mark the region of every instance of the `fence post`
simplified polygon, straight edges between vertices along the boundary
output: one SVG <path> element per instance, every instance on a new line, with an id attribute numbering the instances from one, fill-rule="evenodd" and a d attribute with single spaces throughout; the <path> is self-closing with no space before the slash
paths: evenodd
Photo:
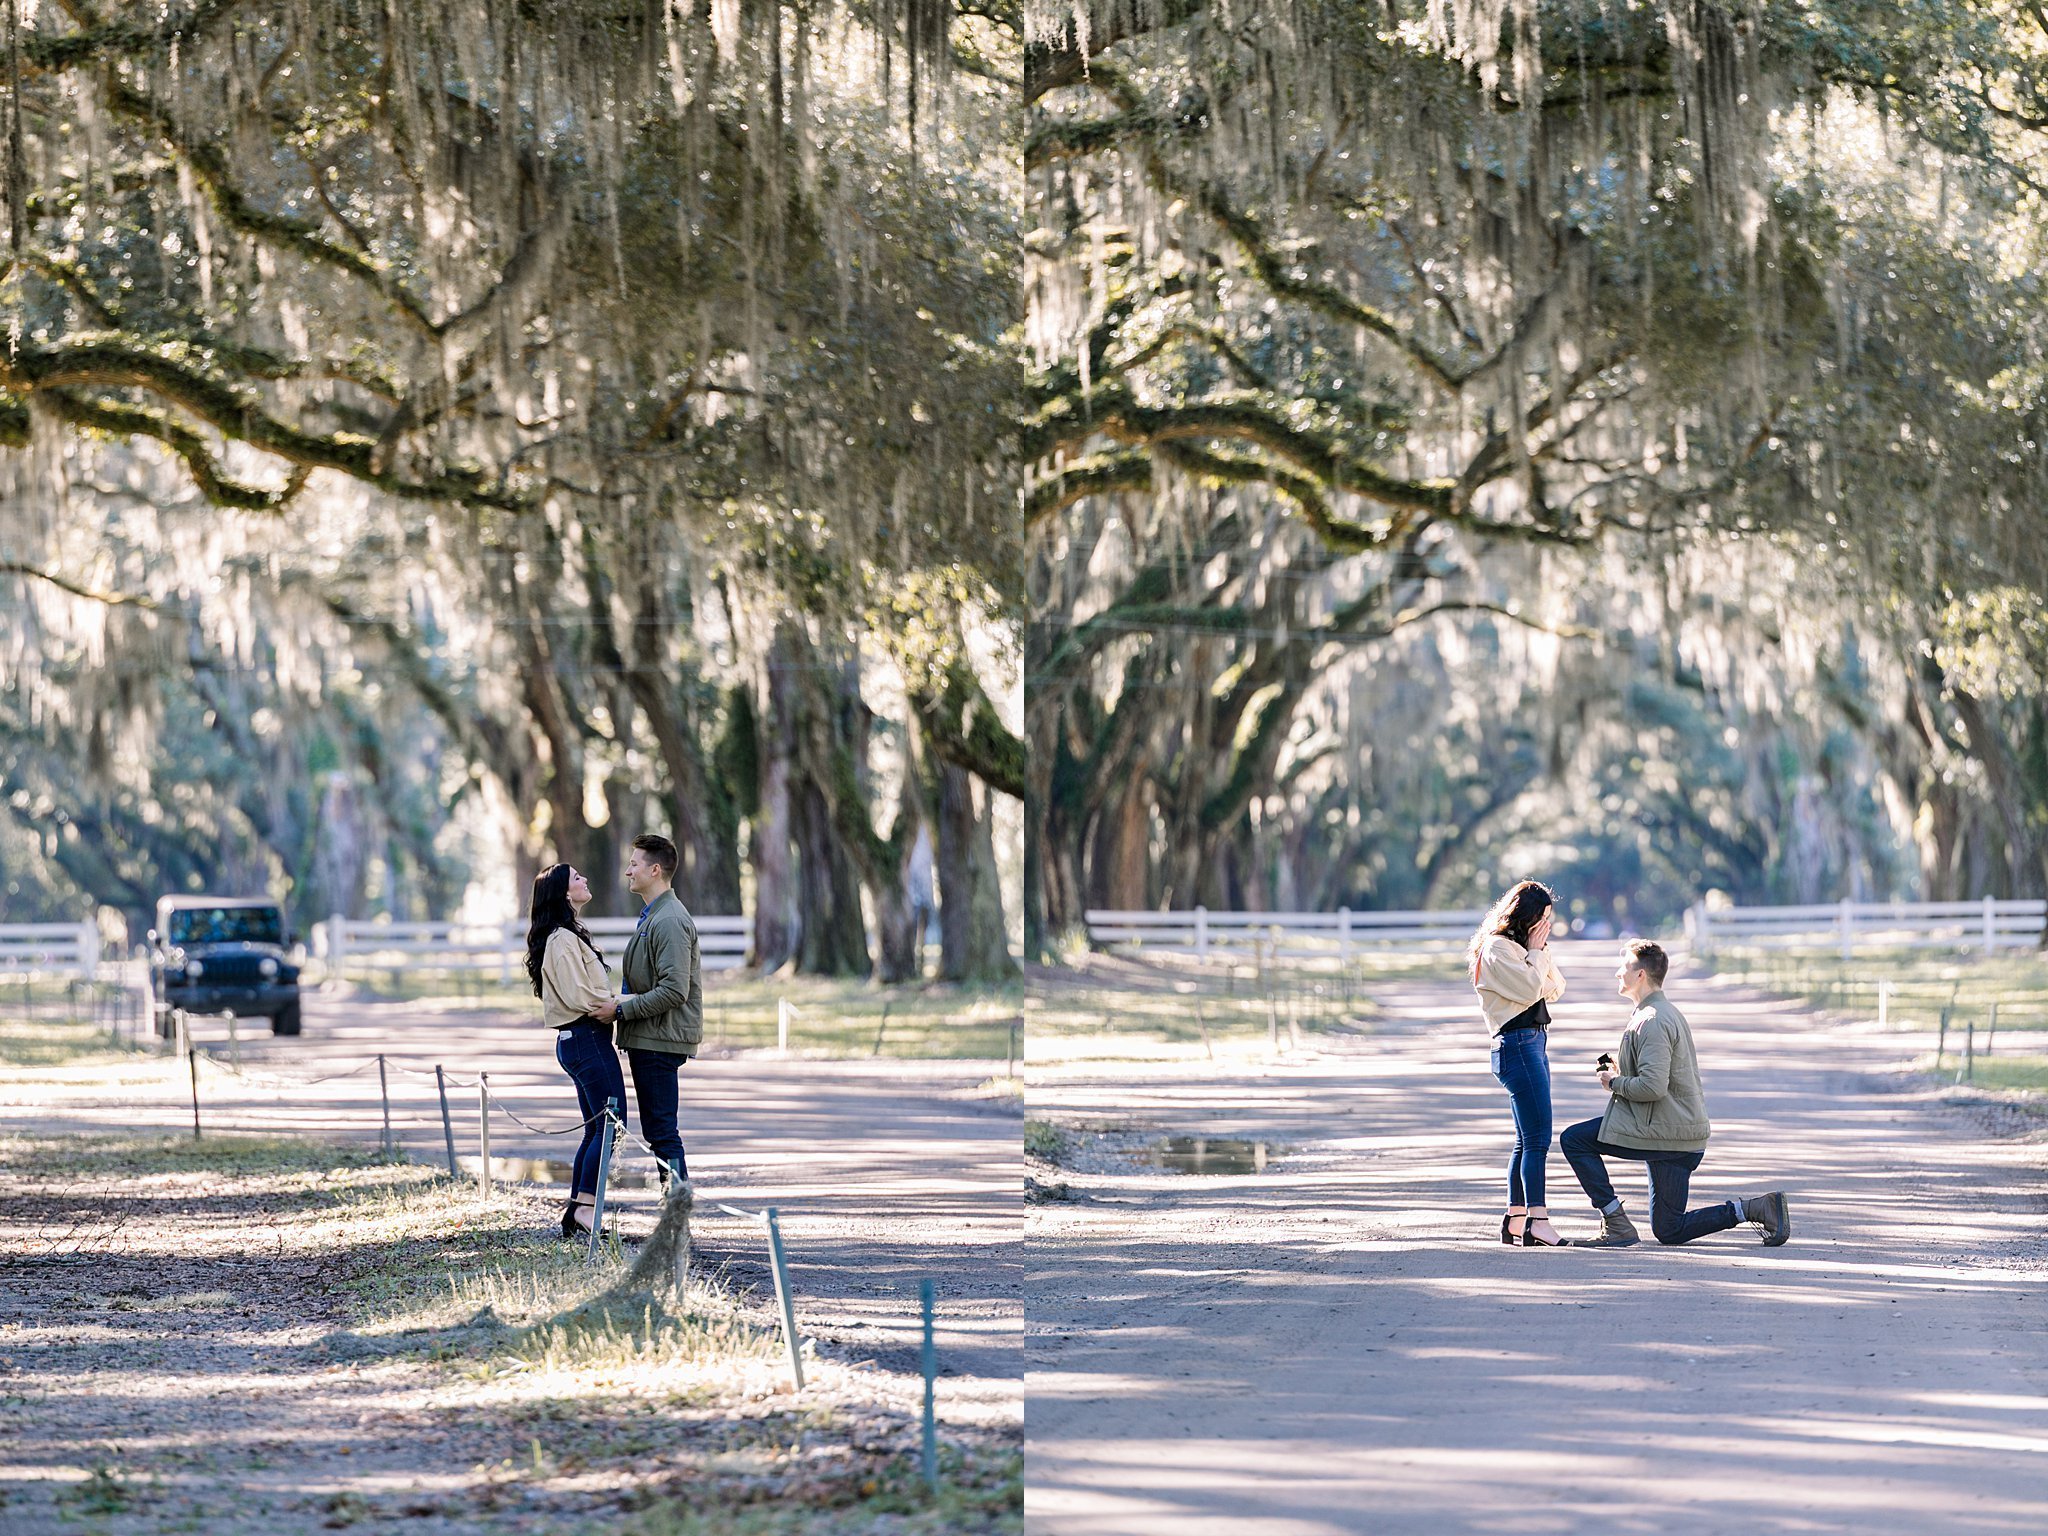
<path id="1" fill-rule="evenodd" d="M 452 1129 L 452 1122 L 443 1067 L 437 1063 L 435 1069 L 446 1148 L 448 1167 L 451 1178 L 459 1178 L 459 1169 Z"/>
<path id="2" fill-rule="evenodd" d="M 1348 967 L 1351 956 L 1352 926 L 1352 911 L 1347 905 L 1339 909 L 1339 947 L 1340 965 Z"/>
<path id="3" fill-rule="evenodd" d="M 593 1210 L 591 1235 L 586 1262 L 591 1264 L 596 1261 L 602 1236 L 610 1166 L 614 1144 L 615 1118 L 619 1100 L 607 1097 L 604 1110 L 604 1125 L 597 1185 Z"/>
<path id="4" fill-rule="evenodd" d="M 1986 1054 L 1988 1058 L 1993 1054 L 1995 1042 L 1995 1034 L 1998 1016 L 1998 1002 L 1994 1000 L 1989 1005 Z"/>
<path id="5" fill-rule="evenodd" d="M 1197 957 L 1206 960 L 1209 947 L 1208 925 L 1207 920 L 1208 914 L 1205 906 L 1199 905 L 1195 908 L 1195 929 L 1196 949 Z"/>
<path id="6" fill-rule="evenodd" d="M 488 1200 L 491 1188 L 488 1073 L 479 1073 L 479 1139 L 480 1145 L 479 1196 Z"/>
<path id="7" fill-rule="evenodd" d="M 197 1053 L 188 1049 L 187 1057 L 190 1079 L 193 1120 L 193 1134 L 196 1142 L 201 1138 L 198 1080 Z"/>
<path id="8" fill-rule="evenodd" d="M 78 964 L 81 976 L 88 981 L 96 979 L 100 956 L 100 933 L 96 918 L 86 918 L 78 922 Z"/>
<path id="9" fill-rule="evenodd" d="M 1846 962 L 1853 959 L 1854 925 L 1854 914 L 1852 898 L 1846 897 L 1841 902 L 1839 919 L 1841 940 L 1840 949 L 1841 959 Z"/>
<path id="10" fill-rule="evenodd" d="M 388 1157 L 393 1153 L 393 1136 L 391 1122 L 388 1089 L 388 1079 L 385 1056 L 380 1052 L 377 1059 L 382 1110 L 382 1142 L 384 1154 Z"/>
<path id="11" fill-rule="evenodd" d="M 922 1322 L 921 1364 L 923 1380 L 922 1427 L 922 1452 L 923 1472 L 929 1488 L 935 1493 L 938 1486 L 935 1417 L 935 1393 L 936 1359 L 934 1325 L 934 1286 L 929 1277 L 920 1281 L 920 1299 Z"/>
<path id="12" fill-rule="evenodd" d="M 1974 1077 L 1974 1016 L 1966 1020 L 1966 1055 L 1964 1076 L 1971 1081 Z"/>
<path id="13" fill-rule="evenodd" d="M 232 1065 L 239 1070 L 240 1064 L 238 1026 L 238 1016 L 231 1011 L 227 1014 L 231 1061 Z"/>
<path id="14" fill-rule="evenodd" d="M 1996 946 L 1996 904 L 1993 896 L 1987 893 L 1982 900 L 1982 952 L 1986 955 L 1994 954 Z"/>
<path id="15" fill-rule="evenodd" d="M 1935 1071 L 1941 1070 L 1941 1065 L 1945 1051 L 1945 1036 L 1951 1020 L 1952 1006 L 1944 1006 L 1940 1016 Z"/>
<path id="16" fill-rule="evenodd" d="M 766 1212 L 771 1264 L 795 1389 L 802 1390 L 804 1383 L 799 1341 L 794 1320 L 793 1299 L 787 1273 L 787 1265 L 779 1227 L 778 1208 L 768 1207 Z"/>

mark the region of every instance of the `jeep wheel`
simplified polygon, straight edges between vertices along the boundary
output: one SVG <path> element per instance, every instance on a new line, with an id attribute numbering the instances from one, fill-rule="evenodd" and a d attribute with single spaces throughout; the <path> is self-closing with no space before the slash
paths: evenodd
<path id="1" fill-rule="evenodd" d="M 297 1036 L 301 1034 L 301 1011 L 299 1002 L 292 1002 L 284 1007 L 272 1020 L 273 1034 L 279 1036 Z"/>

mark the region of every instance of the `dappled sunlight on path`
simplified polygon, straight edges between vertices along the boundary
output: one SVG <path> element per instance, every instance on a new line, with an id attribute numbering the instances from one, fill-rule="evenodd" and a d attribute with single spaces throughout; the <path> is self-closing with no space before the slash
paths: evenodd
<path id="1" fill-rule="evenodd" d="M 916 1370 L 918 1280 L 936 1280 L 943 1368 L 991 1414 L 1015 1416 L 1021 1323 L 1018 1121 L 1012 1104 L 978 1090 L 1003 1064 L 965 1060 L 821 1060 L 756 1054 L 692 1060 L 682 1071 L 682 1129 L 700 1204 L 696 1229 L 700 1258 L 742 1285 L 766 1291 L 769 1274 L 759 1228 L 714 1208 L 779 1206 L 804 1328 L 896 1369 Z M 479 1074 L 488 1072 L 494 1105 L 544 1130 L 576 1124 L 575 1093 L 553 1058 L 551 1035 L 526 1016 L 441 1002 L 385 1002 L 308 995 L 303 1037 L 274 1040 L 259 1020 L 241 1027 L 235 1071 L 223 1020 L 199 1020 L 201 1121 L 205 1131 L 298 1134 L 376 1145 L 383 1129 L 376 1056 L 385 1055 L 395 1138 L 413 1161 L 445 1167 L 446 1149 L 433 1067 L 445 1068 L 456 1149 L 466 1174 L 476 1170 Z M 134 1057 L 111 1063 L 14 1073 L 0 1091 L 0 1129 L 190 1131 L 192 1116 L 188 1066 L 174 1057 Z M 525 1130 L 494 1112 L 490 1139 L 494 1168 L 562 1176 L 578 1137 Z M 651 1157 L 630 1141 L 622 1155 L 618 1200 L 629 1228 L 652 1225 Z M 629 1079 L 627 1120 L 639 1130 Z"/>
<path id="2" fill-rule="evenodd" d="M 1783 1187 L 1793 1199 L 1794 1240 L 1768 1251 L 1747 1227 L 1679 1249 L 1521 1251 L 1496 1242 L 1510 1133 L 1467 988 L 1454 981 L 1384 984 L 1380 1033 L 1247 1071 L 1184 1063 L 1034 1069 L 1032 1110 L 1066 1122 L 1270 1138 L 1297 1150 L 1259 1177 L 1193 1180 L 1139 1170 L 1074 1175 L 1078 1204 L 1041 1206 L 1031 1218 L 1028 1395 L 1031 1530 L 1049 1533 L 1620 1532 L 2032 1532 L 2048 1527 L 2048 1309 L 2042 1297 L 2048 1184 L 2039 1143 L 1993 1140 L 1890 1069 L 1910 1046 L 1863 1029 L 1825 1028 L 1771 997 L 1685 981 L 1669 990 L 1694 1023 L 1715 1131 L 1691 1203 Z M 1605 1098 L 1588 1074 L 1624 1022 L 1602 958 L 1574 960 L 1551 1040 L 1557 1127 L 1597 1114 Z M 1590 1237 L 1598 1227 L 1561 1154 L 1552 1150 L 1549 1203 L 1565 1236 Z M 1625 1166 L 1616 1185 L 1647 1232 L 1642 1173 Z"/>

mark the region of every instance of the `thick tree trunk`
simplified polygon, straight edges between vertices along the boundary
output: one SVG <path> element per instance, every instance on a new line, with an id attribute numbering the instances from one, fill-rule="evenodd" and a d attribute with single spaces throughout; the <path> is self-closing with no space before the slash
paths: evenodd
<path id="1" fill-rule="evenodd" d="M 825 794 L 815 781 L 805 776 L 793 788 L 798 849 L 800 933 L 797 949 L 797 970 L 802 973 L 838 976 L 867 976 L 871 966 L 861 902 L 859 873 L 834 830 L 832 814 Z"/>
<path id="2" fill-rule="evenodd" d="M 994 852 L 992 804 L 977 808 L 972 775 L 948 763 L 940 769 L 937 869 L 940 889 L 941 977 L 954 982 L 992 982 L 1008 980 L 1019 972 L 1009 948 Z"/>

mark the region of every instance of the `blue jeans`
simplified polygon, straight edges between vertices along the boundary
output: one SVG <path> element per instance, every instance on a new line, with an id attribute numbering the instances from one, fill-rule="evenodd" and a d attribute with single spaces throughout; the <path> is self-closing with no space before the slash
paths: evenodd
<path id="1" fill-rule="evenodd" d="M 679 1133 L 679 1069 L 689 1058 L 684 1055 L 629 1046 L 626 1052 L 634 1082 L 643 1136 L 662 1166 L 661 1181 L 666 1190 L 672 1168 L 677 1178 L 688 1178 L 684 1146 Z"/>
<path id="2" fill-rule="evenodd" d="M 1508 1175 L 1510 1206 L 1546 1205 L 1545 1169 L 1552 1136 L 1551 1082 L 1547 1054 L 1547 1032 L 1538 1028 L 1508 1031 L 1497 1038 L 1492 1055 L 1492 1072 L 1509 1093 L 1516 1137 Z"/>
<path id="3" fill-rule="evenodd" d="M 1702 1161 L 1703 1153 L 1651 1151 L 1604 1142 L 1598 1138 L 1602 1120 L 1597 1118 L 1569 1126 L 1560 1137 L 1560 1146 L 1595 1208 L 1603 1210 L 1616 1199 L 1603 1159 L 1613 1157 L 1645 1163 L 1650 1191 L 1652 1233 L 1661 1244 L 1676 1245 L 1737 1226 L 1739 1218 L 1729 1201 L 1690 1212 L 1686 1210 L 1690 1177 Z"/>
<path id="4" fill-rule="evenodd" d="M 597 1187 L 603 1135 L 602 1110 L 607 1100 L 615 1101 L 622 1120 L 626 1110 L 623 1077 L 609 1027 L 595 1022 L 577 1022 L 557 1029 L 556 1058 L 576 1086 L 579 1110 L 586 1123 L 572 1166 L 572 1193 L 594 1195 Z"/>

